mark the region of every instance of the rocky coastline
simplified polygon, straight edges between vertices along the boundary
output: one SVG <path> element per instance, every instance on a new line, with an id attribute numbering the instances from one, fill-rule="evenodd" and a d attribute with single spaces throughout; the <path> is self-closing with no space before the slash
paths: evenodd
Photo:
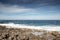
<path id="1" fill-rule="evenodd" d="M 6 28 L 6 26 L 0 26 L 0 40 L 60 40 L 60 32 L 58 31 L 51 31 L 41 30 L 33 29 L 21 28 Z"/>

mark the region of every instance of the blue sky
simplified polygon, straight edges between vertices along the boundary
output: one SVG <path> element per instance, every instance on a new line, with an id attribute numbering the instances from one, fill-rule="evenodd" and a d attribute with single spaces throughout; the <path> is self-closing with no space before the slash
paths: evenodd
<path id="1" fill-rule="evenodd" d="M 60 20 L 60 0 L 0 0 L 0 20 Z"/>

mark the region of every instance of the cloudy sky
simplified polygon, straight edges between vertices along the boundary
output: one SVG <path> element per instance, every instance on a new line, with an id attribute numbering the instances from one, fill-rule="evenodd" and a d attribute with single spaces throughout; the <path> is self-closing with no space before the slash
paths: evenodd
<path id="1" fill-rule="evenodd" d="M 0 20 L 60 20 L 60 0 L 0 0 Z"/>

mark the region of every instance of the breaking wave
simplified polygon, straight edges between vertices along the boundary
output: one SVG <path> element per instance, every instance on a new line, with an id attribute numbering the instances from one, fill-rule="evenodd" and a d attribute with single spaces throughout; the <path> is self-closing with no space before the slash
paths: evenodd
<path id="1" fill-rule="evenodd" d="M 31 25 L 20 24 L 8 23 L 4 23 L 2 24 L 0 23 L 1 26 L 6 26 L 8 28 L 25 28 L 32 29 L 36 29 L 41 30 L 39 29 L 50 31 L 60 31 L 60 26 L 55 25 L 51 25 L 39 26 L 31 26 L 33 25 L 29 26 Z"/>

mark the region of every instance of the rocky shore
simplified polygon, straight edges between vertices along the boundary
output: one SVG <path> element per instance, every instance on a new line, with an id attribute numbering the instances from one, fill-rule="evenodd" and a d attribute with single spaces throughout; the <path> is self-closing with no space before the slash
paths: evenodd
<path id="1" fill-rule="evenodd" d="M 0 40 L 60 40 L 60 32 L 58 31 L 52 31 L 40 30 L 33 29 L 21 28 L 6 28 L 6 26 L 0 26 Z"/>

